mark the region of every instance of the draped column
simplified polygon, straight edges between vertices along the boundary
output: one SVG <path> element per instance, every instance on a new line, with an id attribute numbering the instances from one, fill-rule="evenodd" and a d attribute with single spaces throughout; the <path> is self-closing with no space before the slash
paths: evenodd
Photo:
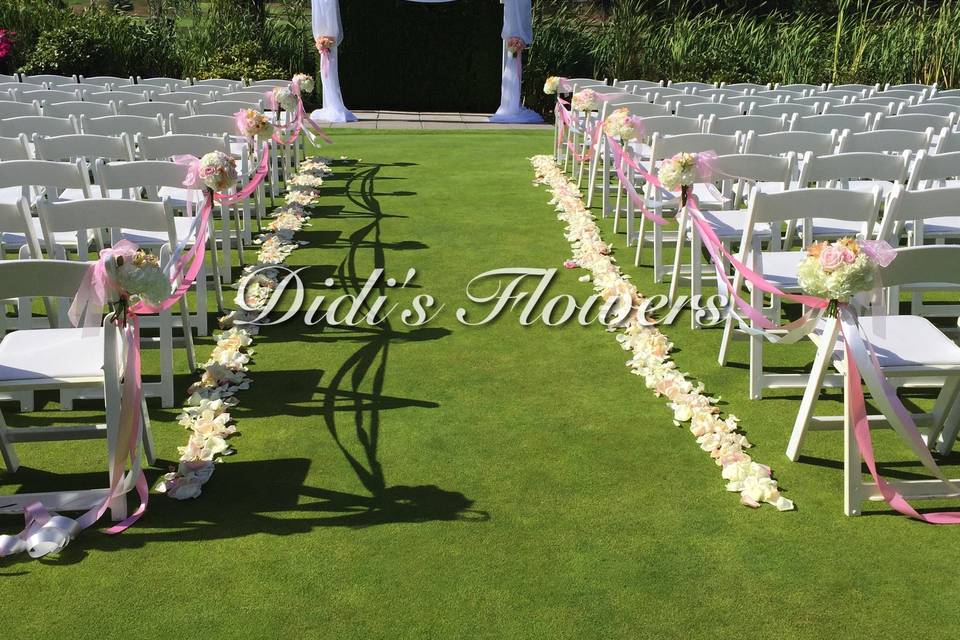
<path id="1" fill-rule="evenodd" d="M 339 0 L 312 0 L 312 30 L 314 38 L 325 36 L 332 37 L 336 44 L 327 53 L 321 56 L 321 69 L 320 76 L 322 91 L 322 108 L 311 112 L 311 119 L 329 122 L 354 122 L 358 118 L 344 106 L 340 87 L 338 69 L 338 48 L 343 38 L 343 32 L 340 15 Z"/>
<path id="2" fill-rule="evenodd" d="M 532 11 L 531 0 L 500 0 L 504 7 L 504 23 L 501 35 L 502 39 L 502 69 L 500 106 L 497 111 L 489 120 L 495 123 L 538 123 L 543 122 L 541 115 L 521 105 L 522 60 L 523 52 L 514 57 L 509 55 L 506 46 L 507 40 L 512 37 L 519 37 L 527 46 L 533 42 L 532 23 Z"/>

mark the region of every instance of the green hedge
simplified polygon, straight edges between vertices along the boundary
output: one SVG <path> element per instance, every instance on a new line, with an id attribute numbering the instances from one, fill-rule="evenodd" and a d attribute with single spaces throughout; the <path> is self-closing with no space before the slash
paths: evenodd
<path id="1" fill-rule="evenodd" d="M 345 37 L 339 53 L 340 79 L 345 102 L 353 109 L 376 108 L 431 111 L 494 111 L 499 103 L 502 9 L 497 0 L 460 0 L 446 4 L 422 4 L 397 0 L 346 0 L 340 3 Z"/>

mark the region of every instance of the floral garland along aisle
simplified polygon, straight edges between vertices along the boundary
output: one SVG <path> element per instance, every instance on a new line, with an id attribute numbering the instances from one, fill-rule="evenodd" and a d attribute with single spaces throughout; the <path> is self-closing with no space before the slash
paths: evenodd
<path id="1" fill-rule="evenodd" d="M 702 383 L 692 383 L 669 356 L 672 346 L 667 336 L 654 326 L 641 323 L 637 314 L 632 314 L 620 327 L 617 339 L 623 349 L 632 352 L 632 357 L 626 364 L 634 374 L 643 377 L 646 385 L 657 397 L 665 396 L 674 415 L 674 424 L 687 423 L 700 448 L 709 454 L 721 468 L 722 478 L 727 481 L 726 490 L 740 493 L 742 504 L 755 508 L 765 501 L 782 511 L 794 509 L 793 502 L 782 495 L 769 467 L 753 461 L 745 450 L 752 446 L 744 435 L 738 431 L 738 419 L 732 413 L 723 420 L 716 405 L 718 399 L 705 395 Z M 571 243 L 573 258 L 564 265 L 585 268 L 591 275 L 580 277 L 581 281 L 592 281 L 594 288 L 605 302 L 617 296 L 625 296 L 639 305 L 641 295 L 610 254 L 613 246 L 603 242 L 595 218 L 585 206 L 579 191 L 548 154 L 530 158 L 536 175 L 535 185 L 545 184 L 554 197 L 549 203 L 556 206 L 558 218 L 566 223 L 565 237 Z"/>
<path id="2" fill-rule="evenodd" d="M 314 157 L 301 162 L 296 173 L 286 183 L 285 205 L 273 210 L 267 232 L 254 239 L 258 249 L 256 263 L 245 267 L 236 285 L 238 292 L 234 302 L 241 308 L 230 312 L 219 321 L 223 332 L 215 335 L 216 344 L 208 360 L 202 366 L 202 377 L 188 389 L 189 396 L 177 421 L 190 433 L 186 445 L 178 448 L 180 455 L 178 468 L 163 475 L 155 487 L 158 491 L 180 500 L 200 496 L 202 485 L 209 480 L 218 461 L 235 452 L 228 440 L 237 433 L 230 410 L 238 404 L 237 391 L 249 388 L 248 366 L 254 353 L 252 345 L 259 326 L 239 324 L 256 318 L 269 300 L 278 283 L 276 266 L 283 264 L 291 253 L 304 243 L 294 240 L 295 234 L 310 223 L 307 208 L 319 203 L 319 188 L 331 173 L 328 158 Z"/>

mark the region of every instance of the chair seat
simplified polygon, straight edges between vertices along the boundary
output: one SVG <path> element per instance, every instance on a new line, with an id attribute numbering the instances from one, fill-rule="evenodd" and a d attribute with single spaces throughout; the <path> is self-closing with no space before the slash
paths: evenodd
<path id="1" fill-rule="evenodd" d="M 924 236 L 955 236 L 960 235 L 960 216 L 944 216 L 940 217 L 928 218 L 923 221 L 923 230 Z M 912 231 L 914 224 L 913 220 L 905 222 L 905 227 L 908 231 Z"/>
<path id="2" fill-rule="evenodd" d="M 799 264 L 807 254 L 802 251 L 773 251 L 769 252 L 754 253 L 759 257 L 753 268 L 767 280 L 782 290 L 798 290 L 797 269 Z M 753 286 L 747 280 L 748 287 Z"/>
<path id="3" fill-rule="evenodd" d="M 86 330 L 79 328 L 22 330 L 9 333 L 0 341 L 0 381 L 10 381 L 101 377 L 103 362 L 103 328 Z"/>
<path id="4" fill-rule="evenodd" d="M 827 238 L 837 238 L 845 236 L 855 236 L 862 233 L 864 225 L 863 221 L 856 221 L 840 220 L 829 218 L 813 218 L 813 236 L 818 239 Z M 806 221 L 801 220 L 798 226 L 802 231 Z"/>
<path id="5" fill-rule="evenodd" d="M 894 184 L 893 182 L 885 180 L 849 180 L 847 187 L 848 189 L 856 191 L 864 191 L 869 192 L 879 186 L 881 191 L 881 195 L 885 198 L 893 188 Z"/>
<path id="6" fill-rule="evenodd" d="M 166 231 L 156 231 L 158 232 L 125 229 L 121 230 L 121 238 L 140 245 L 155 246 L 167 244 L 169 239 Z M 184 243 L 191 246 L 195 241 L 195 235 L 193 231 L 194 218 L 182 217 L 175 217 L 174 222 L 178 243 Z"/>
<path id="7" fill-rule="evenodd" d="M 0 188 L 0 204 L 15 204 L 23 195 L 23 187 L 13 186 L 15 187 L 10 187 Z"/>
<path id="8" fill-rule="evenodd" d="M 873 345 L 878 361 L 882 368 L 891 368 L 906 367 L 913 368 L 925 366 L 951 368 L 960 366 L 960 347 L 947 337 L 927 319 L 919 316 L 903 315 L 901 316 L 867 316 L 859 319 L 863 337 Z M 838 370 L 844 372 L 842 337 L 834 351 L 835 364 Z"/>
<path id="9" fill-rule="evenodd" d="M 202 190 L 198 189 L 189 189 L 178 187 L 160 187 L 157 195 L 161 198 L 168 198 L 172 207 L 185 207 L 188 197 L 188 192 L 190 195 L 190 199 L 194 205 L 198 205 L 203 202 L 204 196 Z"/>
<path id="10" fill-rule="evenodd" d="M 90 185 L 90 193 L 92 198 L 106 198 L 119 199 L 124 197 L 124 193 L 122 189 L 110 189 L 105 196 L 99 185 Z M 70 188 L 62 191 L 57 199 L 59 202 L 84 200 L 86 198 L 81 189 Z"/>
<path id="11" fill-rule="evenodd" d="M 693 187 L 693 195 L 697 198 L 700 210 L 721 210 L 732 205 L 732 199 L 725 196 L 712 184 L 697 183 Z M 648 206 L 652 208 L 677 208 L 680 202 L 678 193 L 664 191 L 660 189 L 660 200 L 648 199 Z"/>
<path id="12" fill-rule="evenodd" d="M 77 231 L 66 231 L 64 232 L 54 232 L 53 237 L 55 244 L 62 247 L 73 248 L 77 247 Z M 11 248 L 23 246 L 26 242 L 26 238 L 25 234 L 13 232 L 5 232 L 1 234 L 3 244 Z M 35 235 L 42 244 L 45 239 L 39 219 L 32 217 L 31 222 Z M 92 232 L 87 230 L 87 247 L 92 239 Z"/>
<path id="13" fill-rule="evenodd" d="M 726 210 L 724 211 L 701 211 L 703 217 L 721 240 L 741 240 L 747 221 L 747 210 Z M 770 223 L 755 224 L 754 235 L 762 239 L 769 239 L 771 235 Z"/>

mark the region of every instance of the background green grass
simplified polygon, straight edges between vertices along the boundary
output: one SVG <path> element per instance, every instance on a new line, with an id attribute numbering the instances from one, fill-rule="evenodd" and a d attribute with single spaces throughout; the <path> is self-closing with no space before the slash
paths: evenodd
<path id="1" fill-rule="evenodd" d="M 389 325 L 348 330 L 291 322 L 265 329 L 257 342 L 252 388 L 240 395 L 238 454 L 224 462 L 196 501 L 176 502 L 155 494 L 144 520 L 119 537 L 88 531 L 58 558 L 0 560 L 0 581 L 6 593 L 0 624 L 10 638 L 143 636 L 383 638 L 779 638 L 947 636 L 958 629 L 950 597 L 960 586 L 949 564 L 956 532 L 880 512 L 854 519 L 842 516 L 841 434 L 814 433 L 801 463 L 789 463 L 783 454 L 799 399 L 792 391 L 751 403 L 746 396 L 745 346 L 737 342 L 729 368 L 715 365 L 718 330 L 690 331 L 686 314 L 665 330 L 677 346 L 677 359 L 742 419 L 758 460 L 770 464 L 798 510 L 788 513 L 739 507 L 737 494 L 725 493 L 718 469 L 685 428 L 673 427 L 669 409 L 623 366 L 628 356 L 601 327 L 520 327 L 515 313 L 482 328 L 456 322 L 454 309 L 467 303 L 463 287 L 477 273 L 500 267 L 560 268 L 551 292 L 587 298 L 591 287 L 560 266 L 570 251 L 543 189 L 532 187 L 528 155 L 549 151 L 550 133 L 531 131 L 460 132 L 340 131 L 327 153 L 361 159 L 354 165 L 337 166 L 311 227 L 299 236 L 311 244 L 292 255 L 313 295 L 352 292 L 375 265 L 401 280 L 411 266 L 419 273 L 406 290 L 390 292 L 391 301 L 408 304 L 414 294 L 429 293 L 446 305 L 435 321 L 415 331 L 393 316 Z M 3 493 L 98 481 L 100 444 L 89 442 L 20 446 L 24 471 L 0 476 Z M 172 411 L 153 410 L 155 436 L 167 464 L 186 438 Z M 909 474 L 917 467 L 887 463 L 908 458 L 882 433 L 877 453 L 890 476 Z M 802 366 L 813 358 L 812 345 L 769 349 L 773 364 Z M 642 291 L 657 292 L 646 268 L 629 268 Z M 2 517 L 0 531 L 18 531 L 18 518 Z M 615 240 L 622 262 L 632 263 L 621 237 Z M 18 425 L 40 420 L 4 412 Z"/>

